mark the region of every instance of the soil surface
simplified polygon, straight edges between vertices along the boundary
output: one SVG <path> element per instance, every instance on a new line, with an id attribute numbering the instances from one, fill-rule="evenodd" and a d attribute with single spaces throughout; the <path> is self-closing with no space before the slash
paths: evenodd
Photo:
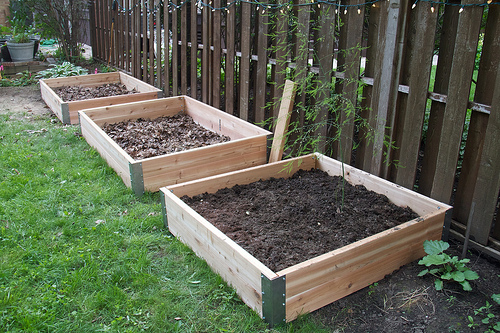
<path id="1" fill-rule="evenodd" d="M 342 182 L 342 178 L 329 176 L 326 172 L 316 169 L 306 171 L 300 170 L 289 178 L 278 178 L 222 189 L 213 194 L 206 193 L 191 198 L 185 197 L 181 198 L 191 207 L 269 268 L 275 272 L 394 227 L 418 217 L 411 209 L 399 207 L 393 204 L 384 196 L 368 190 L 362 185 L 353 186 L 346 182 Z"/>
<path id="2" fill-rule="evenodd" d="M 198 124 L 197 125 L 189 115 L 181 114 L 169 117 L 160 117 L 152 120 L 139 118 L 139 119 L 104 125 L 102 129 L 134 159 L 143 159 L 210 145 L 230 141 L 230 138 L 209 130 Z"/>
<path id="3" fill-rule="evenodd" d="M 132 90 L 128 90 L 125 85 L 116 83 L 110 83 L 95 87 L 67 86 L 52 89 L 64 101 L 73 101 L 90 99 L 97 98 L 133 94 L 138 93 L 138 91 L 134 89 Z"/>
<path id="4" fill-rule="evenodd" d="M 430 276 L 418 277 L 417 274 L 424 268 L 416 261 L 404 266 L 373 285 L 341 299 L 310 314 L 314 319 L 321 322 L 332 332 L 349 332 L 353 333 L 384 332 L 440 333 L 445 332 L 487 332 L 491 326 L 481 323 L 484 316 L 477 315 L 473 312 L 485 305 L 487 300 L 492 306 L 490 310 L 495 316 L 494 322 L 500 321 L 500 306 L 492 301 L 491 295 L 500 293 L 500 262 L 472 249 L 467 252 L 467 257 L 471 260 L 468 266 L 479 274 L 480 278 L 472 282 L 472 291 L 466 292 L 450 283 L 445 283 L 445 290 L 438 292 L 433 287 L 434 279 Z M 0 114 L 8 113 L 13 118 L 29 120 L 35 117 L 43 117 L 51 121 L 59 122 L 41 98 L 39 86 L 30 87 L 0 87 Z M 447 252 L 451 255 L 460 255 L 463 244 L 450 240 L 451 246 Z M 469 328 L 468 316 L 472 316 L 477 328 Z M 64 125 L 77 131 L 78 125 Z"/>

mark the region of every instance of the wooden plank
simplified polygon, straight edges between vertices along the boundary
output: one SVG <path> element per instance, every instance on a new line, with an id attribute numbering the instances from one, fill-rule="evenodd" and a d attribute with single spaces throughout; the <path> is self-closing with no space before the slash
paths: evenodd
<path id="1" fill-rule="evenodd" d="M 199 179 L 217 174 L 240 170 L 265 164 L 267 152 L 266 145 L 267 142 L 266 137 L 256 137 L 226 142 L 211 146 L 202 147 L 172 154 L 165 155 L 161 157 L 141 160 L 143 169 L 143 177 L 145 190 L 153 192 L 157 191 L 161 187 Z"/>
<path id="2" fill-rule="evenodd" d="M 97 36 L 98 34 L 96 30 L 97 30 L 96 9 L 96 1 L 91 1 L 89 7 L 89 16 L 90 38 L 90 43 L 93 57 L 99 58 L 98 57 L 98 41 Z"/>
<path id="3" fill-rule="evenodd" d="M 96 108 L 85 110 L 87 116 L 99 126 L 103 125 L 106 123 L 115 123 L 126 120 L 141 118 L 154 119 L 164 115 L 168 116 L 177 114 L 183 111 L 185 107 L 182 97 L 169 97 L 171 98 L 157 99 L 123 104 Z"/>
<path id="4" fill-rule="evenodd" d="M 365 287 L 381 279 L 386 275 L 404 265 L 425 255 L 422 245 L 424 240 L 440 240 L 444 216 L 444 212 L 437 215 L 432 215 L 424 220 L 414 220 L 329 253 L 302 263 L 289 269 L 278 272 L 278 275 L 286 275 L 287 282 L 286 287 L 287 300 L 286 305 L 287 321 L 295 319 L 298 315 L 312 311 Z"/>
<path id="5" fill-rule="evenodd" d="M 85 113 L 85 111 L 79 111 L 80 115 L 80 123 L 82 135 L 91 146 L 96 149 L 99 153 L 116 172 L 120 176 L 127 187 L 131 187 L 131 183 L 129 169 L 129 164 L 134 162 L 127 153 L 105 134 L 103 130 L 92 121 L 90 119 Z"/>
<path id="6" fill-rule="evenodd" d="M 318 68 L 317 82 L 316 86 L 318 91 L 317 95 L 311 103 L 318 103 L 316 123 L 314 126 L 317 126 L 314 135 L 325 139 L 321 140 L 324 142 L 328 135 L 328 129 L 327 122 L 330 117 L 330 111 L 327 104 L 321 103 L 330 96 L 332 83 L 335 39 L 329 37 L 335 34 L 336 18 L 336 14 L 334 8 L 330 6 L 318 4 L 318 8 L 315 8 L 317 17 L 317 29 L 315 29 L 313 47 L 314 51 L 313 56 L 313 66 Z M 323 153 L 327 150 L 323 142 L 317 147 L 317 151 Z"/>
<path id="7" fill-rule="evenodd" d="M 63 114 L 63 110 L 67 110 L 67 103 L 62 100 L 47 84 L 44 80 L 39 80 L 41 92 L 41 96 L 44 101 L 47 105 L 58 118 L 63 124 L 66 117 Z"/>
<path id="8" fill-rule="evenodd" d="M 467 222 L 475 189 L 478 172 L 480 168 L 482 148 L 485 141 L 485 129 L 488 123 L 488 114 L 476 112 L 472 112 L 469 127 L 463 162 L 456 195 L 453 214 L 454 218 L 463 223 Z M 500 54 L 500 6 L 492 6 L 489 8 L 488 19 L 485 29 L 485 33 L 481 58 L 479 68 L 474 101 L 489 105 L 492 105 L 495 80 L 500 63 L 500 59 L 497 54 Z M 478 220 L 488 222 L 487 218 L 480 218 Z M 487 226 L 484 230 L 490 230 Z"/>
<path id="9" fill-rule="evenodd" d="M 155 14 L 156 30 L 155 34 L 156 44 L 155 64 L 156 82 L 155 87 L 163 87 L 163 76 L 164 78 L 163 72 L 164 66 L 162 66 L 162 36 L 163 38 L 162 32 L 161 7 L 160 5 L 162 1 L 158 0 L 156 6 Z"/>
<path id="10" fill-rule="evenodd" d="M 465 119 L 476 52 L 483 8 L 472 6 L 463 11 L 459 16 L 457 34 L 448 87 L 448 101 L 443 111 L 441 123 L 432 135 L 438 135 L 440 139 L 435 148 L 432 163 L 435 167 L 422 172 L 421 184 L 423 193 L 427 193 L 432 197 L 444 202 L 449 202 L 451 196 L 462 135 L 463 125 Z M 468 0 L 462 3 L 469 4 L 480 3 L 480 0 Z"/>
<path id="11" fill-rule="evenodd" d="M 155 87 L 143 81 L 137 79 L 122 72 L 118 72 L 119 74 L 119 82 L 120 82 L 125 85 L 128 90 L 132 90 L 135 89 L 136 91 L 143 92 L 153 92 L 157 93 L 157 97 L 159 98 L 163 96 L 161 89 Z"/>
<path id="12" fill-rule="evenodd" d="M 187 17 L 188 7 L 185 3 L 181 8 L 180 19 L 180 33 L 181 37 L 180 60 L 180 68 L 182 75 L 180 75 L 181 84 L 180 87 L 180 92 L 183 96 L 187 94 L 188 66 L 187 43 L 188 45 L 187 38 L 187 32 L 188 28 L 187 23 Z"/>
<path id="13" fill-rule="evenodd" d="M 209 28 L 209 9 L 206 7 L 202 7 L 202 42 L 203 46 L 202 53 L 201 79 L 201 88 L 202 102 L 207 103 L 209 102 Z"/>
<path id="14" fill-rule="evenodd" d="M 283 7 L 277 11 L 276 18 L 277 19 L 276 26 L 274 45 L 276 63 L 273 69 L 273 75 L 274 79 L 272 93 L 272 101 L 274 104 L 272 111 L 272 117 L 276 118 L 279 113 L 279 99 L 283 93 L 283 89 L 286 76 L 285 73 L 287 65 L 287 53 L 288 22 L 289 16 L 287 7 Z M 284 4 L 284 0 L 279 0 L 277 4 Z"/>
<path id="15" fill-rule="evenodd" d="M 348 3 L 356 7 L 352 7 L 341 18 L 343 24 L 340 28 L 340 51 L 338 57 L 338 70 L 344 72 L 344 78 L 336 80 L 335 89 L 337 93 L 341 96 L 338 119 L 338 123 L 331 129 L 335 132 L 330 131 L 330 137 L 340 138 L 333 145 L 333 157 L 350 165 L 354 140 L 354 123 L 358 101 L 358 93 L 361 59 L 361 50 L 364 21 L 364 8 L 362 0 L 355 0 Z M 327 80 L 331 74 L 326 77 Z"/>
<path id="16" fill-rule="evenodd" d="M 383 15 L 382 10 L 383 3 L 379 2 L 370 8 L 370 12 L 368 26 L 365 72 L 364 77 L 375 78 L 377 70 L 380 66 L 380 51 L 379 30 L 382 24 L 382 19 Z M 370 170 L 371 160 L 371 151 L 373 147 L 371 143 L 366 137 L 368 134 L 365 129 L 360 128 L 359 133 L 360 140 L 358 149 L 356 151 L 356 156 L 355 165 L 359 168 L 365 170 Z M 360 115 L 373 129 L 376 116 L 372 107 L 373 101 L 376 97 L 375 89 L 373 85 L 374 79 L 372 83 L 364 87 L 361 105 Z"/>
<path id="17" fill-rule="evenodd" d="M 317 167 L 332 176 L 336 175 L 343 176 L 351 185 L 363 185 L 369 190 L 385 195 L 393 203 L 401 207 L 410 206 L 420 216 L 424 216 L 431 213 L 439 208 L 446 210 L 451 208 L 451 206 L 433 199 L 424 196 L 414 191 L 402 187 L 384 179 L 357 168 L 345 164 L 330 158 L 323 158 L 318 154 Z"/>
<path id="18" fill-rule="evenodd" d="M 169 230 L 181 240 L 190 246 L 193 251 L 207 262 L 212 269 L 223 277 L 238 293 L 244 302 L 262 316 L 261 281 L 261 273 L 271 278 L 277 276 L 265 266 L 203 218 L 167 189 L 162 189 L 165 199 Z"/>
<path id="19" fill-rule="evenodd" d="M 245 120 L 249 120 L 249 98 L 250 76 L 250 55 L 251 50 L 250 45 L 251 21 L 250 23 L 251 15 L 251 4 L 245 2 L 241 4 L 242 15 L 241 18 L 241 36 L 240 40 L 241 48 L 241 54 L 239 70 L 239 117 Z"/>
<path id="20" fill-rule="evenodd" d="M 48 87 L 55 88 L 60 87 L 68 85 L 75 86 L 90 87 L 97 86 L 109 83 L 120 83 L 120 76 L 119 72 L 111 72 L 109 73 L 103 73 L 87 75 L 68 77 L 45 79 L 44 80 Z"/>
<path id="21" fill-rule="evenodd" d="M 199 97 L 197 95 L 198 90 L 197 87 L 197 75 L 198 63 L 197 59 L 198 49 L 198 35 L 197 37 L 198 29 L 197 21 L 198 17 L 197 12 L 197 7 L 192 1 L 191 3 L 190 22 L 191 26 L 190 37 L 191 44 L 190 53 L 190 79 L 191 97 L 195 98 Z"/>
<path id="22" fill-rule="evenodd" d="M 258 15 L 257 38 L 257 52 L 258 60 L 256 66 L 256 75 L 255 84 L 253 88 L 255 92 L 254 100 L 255 108 L 255 123 L 262 123 L 265 119 L 265 113 L 267 89 L 267 60 L 268 38 L 268 28 L 269 16 L 265 12 L 265 8 L 258 7 L 257 10 Z"/>
<path id="23" fill-rule="evenodd" d="M 235 56 L 235 37 L 236 31 L 235 29 L 236 11 L 238 7 L 237 3 L 232 3 L 229 7 L 227 12 L 226 35 L 226 46 L 227 44 L 225 75 L 225 112 L 230 114 L 234 114 L 234 102 L 235 98 L 234 93 L 234 78 Z"/>
<path id="24" fill-rule="evenodd" d="M 195 180 L 176 185 L 168 186 L 168 189 L 177 196 L 181 197 L 185 195 L 191 196 L 206 192 L 213 193 L 222 188 L 231 187 L 238 184 L 242 185 L 251 183 L 260 180 L 268 179 L 273 176 L 286 178 L 291 177 L 294 173 L 300 169 L 310 169 L 314 167 L 316 157 L 312 155 L 307 155 L 299 157 L 267 164 L 259 166 L 204 178 L 203 180 Z"/>
<path id="25" fill-rule="evenodd" d="M 442 31 L 440 40 L 439 55 L 436 71 L 434 86 L 434 92 L 446 95 L 448 92 L 448 85 L 451 71 L 452 63 L 449 59 L 452 59 L 456 41 L 459 13 L 450 6 L 445 6 L 444 10 Z M 432 174 L 436 167 L 439 142 L 441 135 L 441 127 L 444 120 L 444 114 L 445 104 L 437 103 L 432 102 L 428 123 L 428 127 L 422 164 L 422 170 L 418 185 L 418 191 L 426 195 L 430 195 L 432 179 Z M 455 3 L 460 3 L 460 0 L 454 0 Z"/>
<path id="26" fill-rule="evenodd" d="M 424 118 L 426 107 L 434 47 L 434 39 L 428 37 L 435 33 L 437 20 L 436 15 L 430 9 L 433 4 L 426 2 L 418 2 L 416 7 L 411 12 L 407 40 L 407 45 L 400 83 L 409 85 L 409 94 L 399 93 L 398 98 L 398 110 L 396 124 L 395 144 L 398 148 L 390 158 L 398 161 L 399 167 L 392 167 L 391 172 L 391 179 L 404 187 L 412 189 L 414 185 L 420 146 Z"/>
<path id="27" fill-rule="evenodd" d="M 212 76 L 212 87 L 211 91 L 212 95 L 212 101 L 211 105 L 217 108 L 220 108 L 221 86 L 221 56 L 222 52 L 221 47 L 221 10 L 216 10 L 212 13 L 213 19 L 213 48 L 212 67 L 213 71 Z M 221 8 L 221 0 L 214 0 L 214 8 Z"/>
<path id="28" fill-rule="evenodd" d="M 285 144 L 292 111 L 294 103 L 294 99 L 296 91 L 296 83 L 289 80 L 286 80 L 280 105 L 280 109 L 276 123 L 276 127 L 274 133 L 274 137 L 272 145 L 269 159 L 269 163 L 275 162 L 281 160 L 283 153 Z"/>
<path id="29" fill-rule="evenodd" d="M 139 79 L 141 78 L 141 55 L 140 51 L 141 49 L 140 30 L 141 10 L 141 6 L 136 6 L 133 11 L 132 21 L 133 19 L 132 28 L 132 39 L 133 43 L 132 48 L 132 70 L 133 76 Z"/>
<path id="30" fill-rule="evenodd" d="M 170 39 L 169 32 L 170 34 L 169 16 L 170 18 L 169 6 L 164 6 L 163 19 L 164 29 L 163 42 L 164 52 L 163 56 L 164 66 L 163 64 L 164 70 L 164 93 L 166 97 L 170 97 L 170 70 L 171 62 L 169 57 L 170 53 Z"/>
<path id="31" fill-rule="evenodd" d="M 207 128 L 219 133 L 230 136 L 233 139 L 238 139 L 250 136 L 270 135 L 272 133 L 260 127 L 247 122 L 235 116 L 225 113 L 220 112 L 220 110 L 189 97 L 185 96 L 185 112 L 189 115 L 198 123 Z"/>
<path id="32" fill-rule="evenodd" d="M 144 34 L 145 32 L 144 39 L 147 35 L 148 58 L 149 62 L 146 78 L 143 80 L 147 82 L 154 86 L 155 77 L 154 79 L 154 62 L 155 58 L 154 41 L 155 37 L 154 32 L 154 10 L 155 0 L 147 2 L 150 7 L 148 13 L 144 13 L 147 15 L 147 28 L 144 29 Z"/>
<path id="33" fill-rule="evenodd" d="M 498 199 L 498 195 L 500 190 L 500 160 L 499 148 L 500 138 L 500 71 L 497 70 L 497 75 L 492 98 L 492 111 L 489 117 L 484 137 L 484 144 L 482 150 L 481 157 L 474 194 L 472 198 L 472 204 L 476 204 L 472 217 L 471 234 L 476 242 L 485 245 L 487 244 Z"/>
<path id="34" fill-rule="evenodd" d="M 376 114 L 374 121 L 374 130 L 373 147 L 371 155 L 370 172 L 376 175 L 383 175 L 384 171 L 384 142 L 387 127 L 392 127 L 392 122 L 398 85 L 397 86 L 398 69 L 400 65 L 399 58 L 398 39 L 401 33 L 400 16 L 404 16 L 404 2 L 397 0 L 392 0 L 385 4 L 386 15 L 383 24 L 384 29 L 380 31 L 380 38 L 383 38 L 380 44 L 381 60 L 378 73 L 375 77 L 374 88 L 374 95 L 375 97 L 373 107 Z"/>

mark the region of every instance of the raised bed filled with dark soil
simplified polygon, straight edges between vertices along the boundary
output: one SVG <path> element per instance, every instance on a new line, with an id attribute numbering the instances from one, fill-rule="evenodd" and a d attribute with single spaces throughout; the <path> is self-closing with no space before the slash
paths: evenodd
<path id="1" fill-rule="evenodd" d="M 76 124 L 79 122 L 78 111 L 84 109 L 161 98 L 163 94 L 161 90 L 153 86 L 122 72 L 112 72 L 78 76 L 47 79 L 40 80 L 40 86 L 42 98 L 49 107 L 64 124 Z"/>
<path id="2" fill-rule="evenodd" d="M 398 268 L 425 255 L 423 248 L 423 241 L 440 239 L 446 214 L 451 207 L 337 161 L 319 154 L 306 156 L 161 188 L 163 211 L 165 222 L 171 232 L 190 247 L 230 284 L 234 287 L 244 302 L 271 324 L 294 320 L 298 315 L 313 311 L 380 280 Z"/>
<path id="3" fill-rule="evenodd" d="M 268 131 L 186 96 L 180 96 L 90 109 L 80 111 L 80 123 L 82 134 L 89 144 L 95 148 L 108 163 L 120 176 L 126 185 L 132 188 L 136 194 L 140 195 L 145 191 L 153 192 L 166 185 L 170 185 L 259 165 L 266 163 Z"/>

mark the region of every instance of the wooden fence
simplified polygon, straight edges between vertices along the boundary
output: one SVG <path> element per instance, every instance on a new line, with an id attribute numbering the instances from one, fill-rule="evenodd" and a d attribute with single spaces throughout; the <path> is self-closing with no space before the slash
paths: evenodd
<path id="1" fill-rule="evenodd" d="M 413 1 L 401 0 L 348 0 L 324 2 L 300 0 L 265 3 L 239 1 L 211 0 L 207 3 L 175 0 L 168 3 L 157 0 L 94 0 L 91 6 L 91 38 L 94 57 L 163 89 L 166 96 L 186 94 L 249 121 L 259 123 L 276 113 L 276 109 L 266 104 L 281 97 L 282 84 L 287 77 L 299 83 L 308 82 L 309 91 L 334 81 L 332 88 L 313 96 L 305 90 L 298 90 L 294 119 L 304 127 L 311 122 L 303 106 L 321 105 L 332 96 L 342 96 L 341 105 L 355 110 L 379 134 L 367 141 L 353 119 L 342 113 L 335 120 L 342 124 L 342 139 L 333 143 L 333 156 L 375 174 L 454 206 L 452 234 L 462 239 L 469 220 L 472 243 L 498 257 L 500 246 L 500 222 L 495 223 L 500 187 L 500 34 L 500 3 L 483 0 L 446 0 L 446 4 L 428 0 Z M 336 126 L 331 126 L 332 115 L 326 107 L 320 107 L 316 121 L 328 118 L 331 122 L 315 129 L 315 133 L 330 139 L 338 134 Z M 482 46 L 481 58 L 477 59 L 478 44 Z M 384 163 L 388 159 L 398 164 Z"/>

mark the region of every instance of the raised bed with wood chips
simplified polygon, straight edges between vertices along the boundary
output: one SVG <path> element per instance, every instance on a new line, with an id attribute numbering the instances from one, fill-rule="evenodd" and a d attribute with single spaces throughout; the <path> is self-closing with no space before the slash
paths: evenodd
<path id="1" fill-rule="evenodd" d="M 445 219 L 449 220 L 450 206 L 429 198 L 358 169 L 319 154 L 314 154 L 277 162 L 161 188 L 164 222 L 173 234 L 189 246 L 234 288 L 245 303 L 272 325 L 291 321 L 301 314 L 311 312 L 380 280 L 402 266 L 424 256 L 423 245 L 424 240 L 440 240 Z M 399 206 L 411 208 L 419 217 L 377 234 L 276 272 L 271 270 L 206 220 L 180 199 L 183 195 L 194 196 L 207 192 L 213 193 L 222 188 L 251 183 L 263 179 L 289 177 L 300 169 L 307 170 L 315 168 L 325 171 L 332 176 L 343 175 L 348 182 L 354 185 L 363 185 L 369 190 L 385 195 L 393 203 Z"/>
<path id="2" fill-rule="evenodd" d="M 40 80 L 40 86 L 42 98 L 52 111 L 59 119 L 63 124 L 77 124 L 79 120 L 78 115 L 79 110 L 104 106 L 161 98 L 163 95 L 163 91 L 155 87 L 122 72 L 113 72 L 69 77 L 45 79 Z M 97 87 L 106 84 L 117 83 L 125 85 L 126 88 L 131 91 L 135 89 L 138 93 L 123 95 L 103 97 L 74 101 L 64 101 L 57 95 L 54 89 L 66 86 Z"/>
<path id="3" fill-rule="evenodd" d="M 251 167 L 266 163 L 267 149 L 267 138 L 270 132 L 187 96 L 172 97 L 83 110 L 79 112 L 82 135 L 91 146 L 95 148 L 108 163 L 120 176 L 126 185 L 132 188 L 137 195 L 141 195 L 145 191 L 155 192 L 161 187 L 219 174 Z M 107 135 L 102 128 L 105 124 L 109 124 L 141 118 L 146 119 L 154 119 L 165 116 L 173 116 L 180 113 L 186 114 L 193 118 L 195 122 L 207 129 L 226 136 L 230 137 L 230 141 L 168 154 L 136 160 Z"/>

